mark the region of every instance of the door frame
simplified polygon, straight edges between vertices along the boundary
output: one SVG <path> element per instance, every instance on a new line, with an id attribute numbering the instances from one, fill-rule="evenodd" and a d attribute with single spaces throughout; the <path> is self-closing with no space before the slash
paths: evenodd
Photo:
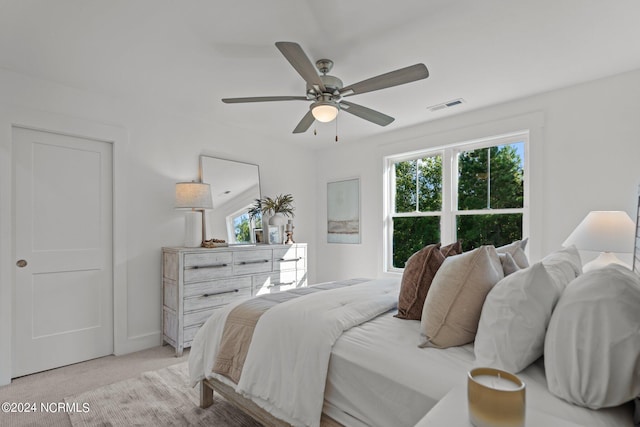
<path id="1" fill-rule="evenodd" d="M 113 258 L 113 312 L 114 354 L 119 355 L 135 350 L 135 344 L 129 341 L 127 330 L 127 285 L 126 202 L 125 161 L 129 137 L 126 129 L 116 125 L 106 124 L 91 120 L 21 107 L 0 105 L 0 340 L 3 344 L 0 348 L 0 386 L 11 383 L 12 367 L 15 275 L 14 230 L 14 182 L 12 140 L 12 128 L 19 127 L 92 139 L 112 144 L 113 151 Z"/>

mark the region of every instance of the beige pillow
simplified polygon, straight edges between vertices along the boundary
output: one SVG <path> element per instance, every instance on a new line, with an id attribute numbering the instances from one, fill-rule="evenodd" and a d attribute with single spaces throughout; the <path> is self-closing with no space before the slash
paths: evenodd
<path id="1" fill-rule="evenodd" d="M 524 250 L 528 242 L 528 238 L 513 242 L 510 244 L 499 247 L 496 249 L 498 253 L 509 253 L 514 259 L 519 268 L 525 268 L 529 266 L 528 260 Z"/>
<path id="2" fill-rule="evenodd" d="M 421 332 L 427 339 L 420 347 L 430 346 L 442 348 L 464 345 L 474 340 L 484 301 L 487 295 L 492 288 L 504 275 L 496 249 L 492 246 L 483 246 L 460 255 L 448 257 L 437 272 L 433 280 L 423 308 L 421 323 Z"/>
<path id="3" fill-rule="evenodd" d="M 416 320 L 420 320 L 425 299 L 431 285 L 433 278 L 445 259 L 440 249 L 440 243 L 427 246 L 415 253 L 407 260 L 402 277 L 401 287 L 399 295 L 398 306 L 398 312 L 395 317 L 402 319 Z"/>

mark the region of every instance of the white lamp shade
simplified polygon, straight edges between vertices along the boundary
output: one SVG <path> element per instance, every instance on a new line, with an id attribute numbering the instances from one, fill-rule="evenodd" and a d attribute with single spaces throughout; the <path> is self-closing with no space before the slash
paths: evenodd
<path id="1" fill-rule="evenodd" d="M 319 103 L 312 108 L 312 113 L 315 119 L 321 122 L 330 122 L 336 118 L 338 113 L 337 107 L 331 104 L 325 104 Z"/>
<path id="2" fill-rule="evenodd" d="M 563 246 L 575 245 L 578 249 L 582 250 L 602 252 L 631 253 L 633 250 L 633 239 L 635 231 L 635 225 L 626 212 L 622 211 L 591 211 L 568 237 L 563 244 Z"/>
<path id="3" fill-rule="evenodd" d="M 181 182 L 176 184 L 175 209 L 212 209 L 213 207 L 210 185 L 205 183 L 189 182 Z"/>

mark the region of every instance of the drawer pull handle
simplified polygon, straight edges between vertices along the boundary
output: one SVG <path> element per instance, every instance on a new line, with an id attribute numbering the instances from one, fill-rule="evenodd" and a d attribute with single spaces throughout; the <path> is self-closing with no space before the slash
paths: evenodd
<path id="1" fill-rule="evenodd" d="M 274 283 L 267 286 L 267 288 L 272 288 L 278 286 L 285 286 L 292 285 L 296 283 L 295 281 L 290 281 L 292 282 L 286 282 Z"/>
<path id="2" fill-rule="evenodd" d="M 210 265 L 200 266 L 193 266 L 189 268 L 193 269 L 206 269 L 223 268 L 228 266 L 229 265 L 225 263 L 223 264 Z"/>
<path id="3" fill-rule="evenodd" d="M 289 259 L 281 258 L 278 260 L 281 262 L 296 262 L 302 259 L 303 258 L 299 257 L 297 258 L 293 258 Z"/>
<path id="4" fill-rule="evenodd" d="M 270 261 L 268 259 L 264 259 L 262 260 L 246 261 L 242 261 L 238 264 L 243 265 L 253 264 L 266 263 Z"/>
<path id="5" fill-rule="evenodd" d="M 215 293 L 207 294 L 203 294 L 202 297 L 205 298 L 213 296 L 221 295 L 230 293 L 234 293 L 239 292 L 239 289 L 233 289 L 235 290 L 228 291 L 224 291 Z"/>

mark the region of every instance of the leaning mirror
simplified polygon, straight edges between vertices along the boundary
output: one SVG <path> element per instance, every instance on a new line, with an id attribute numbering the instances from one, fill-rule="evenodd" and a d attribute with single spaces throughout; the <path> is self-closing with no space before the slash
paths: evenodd
<path id="1" fill-rule="evenodd" d="M 257 165 L 206 156 L 200 156 L 200 177 L 202 182 L 210 184 L 214 209 L 206 212 L 208 234 L 209 238 L 224 239 L 230 244 L 248 244 L 261 242 L 261 220 L 260 215 L 253 217 L 249 213 L 254 204 L 255 200 L 261 198 L 259 175 L 259 169 Z"/>

